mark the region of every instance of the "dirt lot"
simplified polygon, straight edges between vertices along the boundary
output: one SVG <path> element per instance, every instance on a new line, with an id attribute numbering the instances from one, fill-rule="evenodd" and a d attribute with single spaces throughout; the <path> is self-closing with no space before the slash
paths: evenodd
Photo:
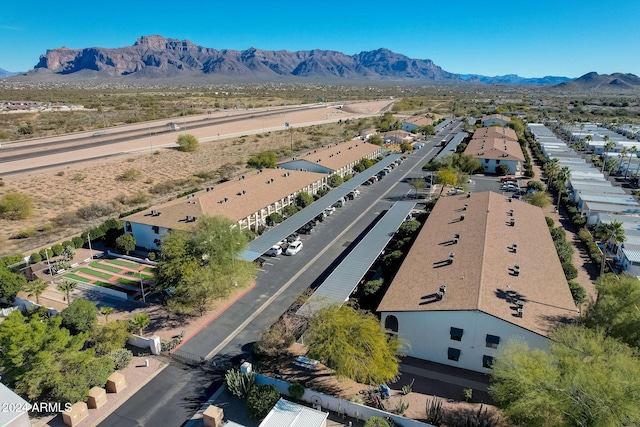
<path id="1" fill-rule="evenodd" d="M 302 150 L 343 139 L 346 132 L 354 133 L 357 126 L 353 118 L 378 115 L 390 102 L 364 102 L 342 110 L 333 110 L 329 113 L 321 109 L 305 111 L 296 116 L 286 115 L 294 131 L 261 131 L 271 125 L 256 119 L 236 123 L 218 132 L 220 136 L 209 142 L 201 142 L 198 153 L 184 153 L 171 148 L 156 148 L 150 152 L 148 139 L 131 141 L 131 150 L 146 150 L 105 160 L 80 162 L 75 166 L 48 169 L 41 172 L 7 176 L 3 178 L 4 185 L 0 189 L 0 197 L 12 191 L 29 195 L 34 201 L 33 213 L 27 220 L 15 221 L 0 220 L 0 256 L 20 252 L 28 255 L 35 250 L 65 239 L 101 222 L 104 218 L 84 221 L 76 216 L 77 209 L 94 204 L 106 204 L 114 207 L 113 216 L 141 205 L 151 205 L 175 196 L 176 191 L 162 195 L 149 192 L 156 185 L 178 179 L 185 179 L 182 189 L 203 185 L 213 177 L 219 180 L 221 167 L 224 174 L 241 174 L 248 158 L 255 152 L 290 148 L 292 138 L 295 149 Z M 46 156 L 30 160 L 29 167 L 37 166 L 38 162 L 46 161 Z M 193 134 L 200 139 L 211 139 L 212 134 L 199 134 L 199 130 Z M 26 232 L 32 237 L 21 239 L 13 239 L 20 232 Z M 343 124 L 346 119 L 352 119 L 351 125 Z M 238 136 L 224 139 L 230 133 Z"/>

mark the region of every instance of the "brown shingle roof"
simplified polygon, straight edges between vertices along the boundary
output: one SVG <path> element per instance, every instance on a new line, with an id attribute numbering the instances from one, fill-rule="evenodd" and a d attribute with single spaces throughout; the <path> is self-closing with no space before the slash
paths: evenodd
<path id="1" fill-rule="evenodd" d="M 541 209 L 517 200 L 512 201 L 496 193 L 484 192 L 466 196 L 454 196 L 440 198 L 398 272 L 379 306 L 377 311 L 443 311 L 478 310 L 546 336 L 560 321 L 576 318 L 577 312 Z M 516 317 L 515 300 L 525 301 L 523 317 Z M 440 301 L 434 298 L 441 285 L 446 285 L 446 293 Z M 512 269 L 519 264 L 520 273 L 516 277 Z M 455 253 L 451 264 L 446 263 L 450 253 Z M 458 244 L 453 244 L 454 234 L 459 234 Z M 516 221 L 514 226 L 507 225 L 512 218 Z M 518 246 L 515 254 L 511 248 L 514 243 Z M 508 215 L 513 209 L 513 216 Z"/>
<path id="2" fill-rule="evenodd" d="M 295 160 L 306 160 L 323 166 L 333 170 L 337 170 L 344 166 L 361 159 L 381 149 L 379 146 L 357 140 L 351 140 L 341 143 L 336 143 L 295 156 Z"/>
<path id="3" fill-rule="evenodd" d="M 432 124 L 433 123 L 433 119 L 423 116 L 413 116 L 409 118 L 404 120 L 403 121 L 403 122 L 412 124 L 417 126 L 420 127 Z"/>
<path id="4" fill-rule="evenodd" d="M 513 160 L 524 161 L 524 156 L 521 148 L 518 142 L 515 142 L 506 138 L 479 138 L 470 140 L 463 154 L 467 154 L 479 159 Z"/>
<path id="5" fill-rule="evenodd" d="M 516 132 L 512 129 L 507 127 L 503 127 L 491 126 L 492 127 L 479 128 L 473 133 L 472 139 L 487 138 L 503 138 L 508 139 L 512 141 L 518 141 Z"/>
<path id="6" fill-rule="evenodd" d="M 278 169 L 263 169 L 263 172 L 252 172 L 244 175 L 245 179 L 237 179 L 217 185 L 210 191 L 203 190 L 193 194 L 193 197 L 183 197 L 122 218 L 127 221 L 163 227 L 171 229 L 188 229 L 193 223 L 185 222 L 186 216 L 215 215 L 224 216 L 234 221 L 238 221 L 273 203 L 321 179 L 327 175 L 317 173 Z M 152 210 L 162 212 L 158 217 L 151 214 Z M 226 202 L 220 203 L 226 198 Z"/>

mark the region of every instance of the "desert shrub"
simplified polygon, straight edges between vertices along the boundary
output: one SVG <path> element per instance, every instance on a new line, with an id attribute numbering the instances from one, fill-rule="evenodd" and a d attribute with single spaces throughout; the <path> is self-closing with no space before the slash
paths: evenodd
<path id="1" fill-rule="evenodd" d="M 97 203 L 92 203 L 91 205 L 79 208 L 77 212 L 77 216 L 86 221 L 89 221 L 103 217 L 111 215 L 115 210 L 111 204 Z"/>
<path id="2" fill-rule="evenodd" d="M 141 176 L 142 175 L 140 171 L 134 168 L 129 168 L 116 178 L 116 180 L 121 181 L 130 182 L 137 181 Z"/>
<path id="3" fill-rule="evenodd" d="M 261 338 L 253 347 L 253 352 L 257 355 L 262 355 L 270 357 L 275 357 L 287 352 L 288 347 L 295 341 L 295 337 L 284 328 L 276 324 L 262 334 Z"/>
<path id="4" fill-rule="evenodd" d="M 273 385 L 259 385 L 251 388 L 247 397 L 247 410 L 248 414 L 251 418 L 259 420 L 264 418 L 270 411 L 280 398 L 280 395 Z"/>
<path id="5" fill-rule="evenodd" d="M 28 228 L 28 229 L 21 230 L 16 233 L 16 234 L 12 236 L 12 239 L 24 239 L 32 237 L 36 234 L 36 230 L 32 228 Z"/>
<path id="6" fill-rule="evenodd" d="M 193 152 L 197 151 L 199 147 L 199 143 L 198 139 L 194 136 L 189 134 L 184 134 L 179 136 L 176 142 L 179 147 L 179 150 L 185 152 Z"/>
<path id="7" fill-rule="evenodd" d="M 277 163 L 277 154 L 273 151 L 268 151 L 259 153 L 249 158 L 247 162 L 248 166 L 256 169 L 269 168 L 275 168 Z"/>
<path id="8" fill-rule="evenodd" d="M 9 193 L 0 198 L 0 218 L 10 220 L 20 220 L 28 218 L 31 215 L 33 207 L 33 202 L 29 196 L 19 193 Z"/>
<path id="9" fill-rule="evenodd" d="M 64 171 L 60 171 L 56 173 L 56 176 L 64 176 L 65 172 Z"/>
<path id="10" fill-rule="evenodd" d="M 78 217 L 77 212 L 63 211 L 56 216 L 53 220 L 53 223 L 58 227 L 69 227 L 74 225 L 78 223 L 79 218 Z"/>
<path id="11" fill-rule="evenodd" d="M 123 369 L 127 367 L 131 361 L 133 357 L 133 353 L 129 350 L 124 348 L 120 348 L 110 352 L 109 355 L 113 360 L 115 370 L 119 370 Z"/>
<path id="12" fill-rule="evenodd" d="M 77 182 L 83 182 L 86 177 L 85 175 L 79 172 L 76 172 L 71 179 L 72 181 Z"/>
<path id="13" fill-rule="evenodd" d="M 430 424 L 435 426 L 439 426 L 443 423 L 444 419 L 444 411 L 442 407 L 442 400 L 433 396 L 431 400 L 426 402 L 426 422 Z"/>
<path id="14" fill-rule="evenodd" d="M 211 172 L 207 171 L 199 171 L 193 174 L 193 176 L 194 176 L 201 179 L 205 181 L 207 181 L 215 179 L 217 175 L 216 172 L 212 171 Z"/>

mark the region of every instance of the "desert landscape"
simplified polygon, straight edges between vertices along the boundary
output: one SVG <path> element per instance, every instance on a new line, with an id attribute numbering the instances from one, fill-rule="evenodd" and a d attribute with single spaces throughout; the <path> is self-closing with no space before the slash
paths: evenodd
<path id="1" fill-rule="evenodd" d="M 33 200 L 34 212 L 28 219 L 18 221 L 0 220 L 3 231 L 0 240 L 0 254 L 31 253 L 58 241 L 63 240 L 103 221 L 106 217 L 84 218 L 78 217 L 78 209 L 95 205 L 111 213 L 108 218 L 141 206 L 147 206 L 168 200 L 179 192 L 240 174 L 246 169 L 246 161 L 253 154 L 269 150 L 275 151 L 282 157 L 292 154 L 291 147 L 297 152 L 355 136 L 368 121 L 355 119 L 381 114 L 391 103 L 387 100 L 355 104 L 343 109 L 309 110 L 287 115 L 292 129 L 271 131 L 267 130 L 282 124 L 279 118 L 268 120 L 252 119 L 222 126 L 218 129 L 197 129 L 192 132 L 201 142 L 197 153 L 182 152 L 175 149 L 176 133 L 165 135 L 164 140 L 156 142 L 150 152 L 148 137 L 128 142 L 128 150 L 119 148 L 121 154 L 102 160 L 80 161 L 72 165 L 48 168 L 38 172 L 8 175 L 3 178 L 0 196 L 10 193 L 28 194 Z M 47 156 L 23 162 L 25 167 L 46 166 Z M 18 234 L 31 237 L 17 239 Z M 101 152 L 86 155 L 95 156 L 105 153 Z M 71 152 L 66 157 L 78 155 Z"/>

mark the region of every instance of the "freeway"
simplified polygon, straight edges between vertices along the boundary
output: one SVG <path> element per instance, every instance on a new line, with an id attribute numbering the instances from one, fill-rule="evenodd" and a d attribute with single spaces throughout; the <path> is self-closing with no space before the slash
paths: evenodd
<path id="1" fill-rule="evenodd" d="M 258 275 L 255 286 L 231 307 L 217 317 L 214 321 L 184 344 L 179 351 L 196 359 L 204 357 L 219 365 L 249 357 L 252 344 L 258 340 L 263 332 L 285 312 L 307 288 L 318 286 L 348 254 L 367 233 L 386 210 L 396 201 L 404 199 L 411 189 L 405 178 L 424 175 L 420 168 L 435 156 L 441 148 L 436 146 L 448 133 L 452 135 L 457 132 L 460 122 L 455 122 L 451 131 L 447 128 L 427 142 L 424 147 L 407 156 L 407 160 L 380 181 L 370 186 L 360 187 L 361 195 L 317 225 L 315 233 L 302 237 L 304 247 L 298 255 L 292 257 L 280 256 L 269 259 Z M 99 425 L 103 427 L 121 425 L 126 419 L 127 425 L 182 425 L 186 420 L 185 415 L 194 405 L 194 400 L 204 403 L 209 397 L 212 389 L 221 383 L 221 377 L 196 368 L 193 369 L 209 379 L 210 385 L 197 383 L 190 389 L 187 378 L 177 378 L 175 387 L 168 386 L 167 376 L 172 378 L 177 367 L 173 367 L 166 373 L 162 372 Z"/>

